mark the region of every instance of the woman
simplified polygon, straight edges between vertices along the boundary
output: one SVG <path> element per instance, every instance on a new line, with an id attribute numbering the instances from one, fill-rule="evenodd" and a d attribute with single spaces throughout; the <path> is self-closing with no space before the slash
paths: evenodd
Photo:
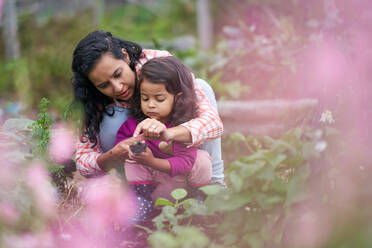
<path id="1" fill-rule="evenodd" d="M 137 44 L 114 37 L 107 31 L 94 31 L 82 39 L 74 50 L 72 63 L 73 81 L 73 87 L 75 99 L 82 104 L 84 111 L 84 128 L 80 141 L 77 145 L 76 158 L 77 168 L 82 175 L 89 177 L 103 174 L 118 165 L 122 164 L 126 153 L 125 147 L 136 139 L 157 139 L 167 141 L 176 141 L 186 143 L 192 146 L 200 146 L 207 150 L 212 158 L 212 183 L 223 183 L 223 162 L 221 158 L 221 152 L 220 137 L 223 131 L 223 127 L 215 106 L 210 105 L 206 92 L 215 104 L 213 92 L 209 86 L 201 80 L 194 80 L 195 92 L 197 96 L 198 117 L 175 127 L 167 128 L 161 122 L 149 118 L 139 124 L 134 133 L 134 138 L 123 141 L 114 146 L 117 131 L 121 125 L 131 115 L 130 108 L 134 100 L 133 96 L 142 65 L 152 58 L 159 57 L 172 56 L 168 51 L 149 50 L 143 49 Z"/>

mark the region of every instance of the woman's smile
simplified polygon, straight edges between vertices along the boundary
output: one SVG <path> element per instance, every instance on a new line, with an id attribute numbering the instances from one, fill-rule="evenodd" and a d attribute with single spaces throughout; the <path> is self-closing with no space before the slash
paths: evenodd
<path id="1" fill-rule="evenodd" d="M 129 90 L 127 88 L 126 90 L 119 94 L 117 97 L 118 98 L 124 97 L 124 98 L 129 94 Z"/>

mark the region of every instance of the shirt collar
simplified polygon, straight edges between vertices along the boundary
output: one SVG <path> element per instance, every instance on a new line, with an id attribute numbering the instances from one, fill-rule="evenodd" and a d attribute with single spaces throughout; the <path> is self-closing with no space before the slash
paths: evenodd
<path id="1" fill-rule="evenodd" d="M 126 102 L 117 101 L 115 98 L 114 101 L 115 105 L 116 105 L 123 108 L 130 108 L 130 104 Z"/>

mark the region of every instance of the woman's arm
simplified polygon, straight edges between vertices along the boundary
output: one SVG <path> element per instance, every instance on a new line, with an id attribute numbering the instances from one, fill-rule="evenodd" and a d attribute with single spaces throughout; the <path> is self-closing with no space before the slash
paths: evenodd
<path id="1" fill-rule="evenodd" d="M 124 163 L 125 160 L 129 158 L 129 145 L 135 143 L 133 142 L 140 141 L 140 139 L 138 138 L 129 138 L 119 142 L 117 141 L 114 147 L 108 151 L 104 153 L 101 154 L 97 159 L 97 163 L 99 167 L 102 171 L 107 172 L 118 165 Z"/>
<path id="2" fill-rule="evenodd" d="M 114 167 L 123 162 L 128 156 L 127 150 L 125 149 L 126 141 L 118 144 L 108 151 L 104 153 L 99 149 L 99 141 L 96 146 L 92 148 L 92 143 L 88 141 L 86 142 L 79 141 L 76 145 L 76 154 L 75 156 L 77 169 L 82 176 L 87 177 L 92 177 L 102 175 L 104 174 Z"/>
<path id="3" fill-rule="evenodd" d="M 76 164 L 77 169 L 81 175 L 85 177 L 89 177 L 101 175 L 105 173 L 102 169 L 98 166 L 97 159 L 102 153 L 102 152 L 99 148 L 99 141 L 96 146 L 92 148 L 93 143 L 89 142 L 90 141 L 83 142 L 79 140 L 76 145 L 76 152 L 75 156 Z"/>
<path id="4" fill-rule="evenodd" d="M 200 82 L 198 80 L 194 80 L 195 93 L 197 97 L 198 103 L 198 117 L 180 125 L 188 129 L 192 138 L 191 146 L 195 147 L 209 140 L 215 139 L 222 136 L 223 130 L 223 125 L 216 108 L 212 106 L 205 92 L 204 92 Z"/>
<path id="5" fill-rule="evenodd" d="M 135 138 L 130 138 L 116 143 L 113 148 L 104 153 L 100 150 L 100 144 L 99 139 L 96 146 L 92 148 L 93 143 L 89 142 L 89 140 L 83 142 L 79 140 L 76 145 L 76 154 L 75 156 L 77 169 L 82 176 L 87 177 L 92 177 L 104 174 L 117 165 L 124 162 L 128 157 L 128 145 L 138 141 L 142 141 L 142 136 Z"/>

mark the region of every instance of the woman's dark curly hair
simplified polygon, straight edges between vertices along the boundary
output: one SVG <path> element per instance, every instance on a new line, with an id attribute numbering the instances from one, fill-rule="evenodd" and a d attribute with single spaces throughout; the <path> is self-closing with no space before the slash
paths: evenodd
<path id="1" fill-rule="evenodd" d="M 140 86 L 145 79 L 154 84 L 164 84 L 167 91 L 175 96 L 172 110 L 168 119 L 169 122 L 175 126 L 181 124 L 197 117 L 197 100 L 194 88 L 193 77 L 191 72 L 180 60 L 173 56 L 167 56 L 169 57 L 154 58 L 145 63 L 142 68 L 139 78 L 139 83 L 135 86 L 137 87 L 136 92 L 135 103 L 133 109 L 133 113 L 137 120 L 139 122 L 146 118 L 141 109 L 140 102 Z"/>
<path id="2" fill-rule="evenodd" d="M 110 32 L 102 31 L 95 31 L 90 33 L 79 42 L 73 53 L 72 67 L 73 77 L 72 79 L 75 102 L 82 104 L 84 111 L 84 131 L 81 139 L 86 138 L 94 144 L 93 147 L 97 144 L 97 139 L 100 129 L 100 124 L 103 117 L 103 112 L 113 116 L 114 112 L 110 113 L 106 113 L 106 107 L 114 101 L 114 100 L 98 91 L 88 77 L 89 74 L 104 54 L 109 53 L 116 59 L 124 59 L 125 56 L 122 50 L 124 48 L 128 54 L 130 62 L 129 67 L 135 72 L 135 64 L 140 57 L 142 52 L 142 48 L 138 44 L 112 36 Z"/>

